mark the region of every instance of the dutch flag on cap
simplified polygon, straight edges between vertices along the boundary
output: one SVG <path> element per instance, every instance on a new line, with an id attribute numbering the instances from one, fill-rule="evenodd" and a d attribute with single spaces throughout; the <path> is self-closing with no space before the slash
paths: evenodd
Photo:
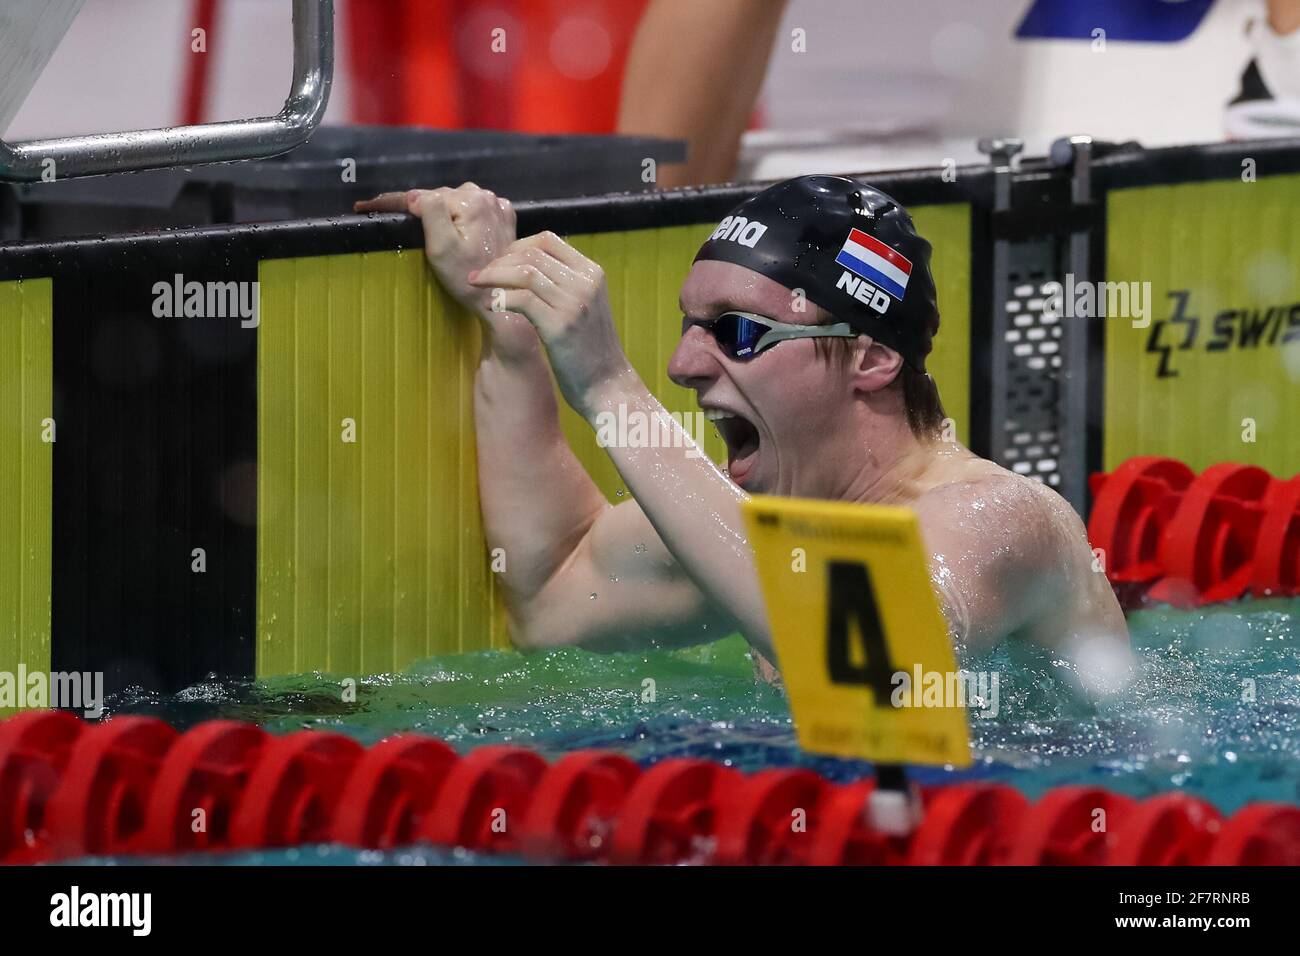
<path id="1" fill-rule="evenodd" d="M 866 279 L 899 300 L 903 299 L 912 268 L 912 262 L 884 243 L 854 227 L 835 259 L 836 263 Z"/>

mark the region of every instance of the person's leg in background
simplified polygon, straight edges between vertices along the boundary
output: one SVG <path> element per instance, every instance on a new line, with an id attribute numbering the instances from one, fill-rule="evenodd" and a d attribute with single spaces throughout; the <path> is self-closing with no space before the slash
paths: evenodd
<path id="1" fill-rule="evenodd" d="M 658 172 L 659 187 L 725 182 L 734 176 L 742 135 L 752 114 L 787 0 L 651 0 L 637 29 L 626 67 L 620 103 L 618 133 L 685 139 L 688 143 L 688 162 L 661 168 Z"/>
<path id="2" fill-rule="evenodd" d="M 1277 35 L 1284 35 L 1291 34 L 1300 29 L 1300 0 L 1267 0 L 1268 16 L 1268 24 Z"/>
<path id="3" fill-rule="evenodd" d="M 1300 135 L 1300 0 L 1265 0 L 1266 16 L 1250 25 L 1254 58 L 1243 73 L 1241 91 L 1228 107 L 1225 119 L 1226 130 L 1230 138 L 1241 139 Z"/>

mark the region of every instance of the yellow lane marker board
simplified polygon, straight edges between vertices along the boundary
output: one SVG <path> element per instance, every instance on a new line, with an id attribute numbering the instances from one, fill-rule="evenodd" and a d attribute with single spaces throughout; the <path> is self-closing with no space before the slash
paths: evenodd
<path id="1" fill-rule="evenodd" d="M 966 712 L 962 706 L 916 706 L 915 680 L 951 682 L 958 671 L 948 631 L 930 580 L 927 557 L 915 513 L 909 509 L 756 495 L 742 505 L 781 669 L 801 746 L 809 751 L 889 763 L 969 765 L 971 761 Z"/>

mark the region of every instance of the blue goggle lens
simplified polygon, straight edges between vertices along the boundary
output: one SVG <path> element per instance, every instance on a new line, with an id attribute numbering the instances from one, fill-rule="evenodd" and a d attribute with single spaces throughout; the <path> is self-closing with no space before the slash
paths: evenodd
<path id="1" fill-rule="evenodd" d="M 766 333 L 770 331 L 770 327 L 735 313 L 724 313 L 715 319 L 699 322 L 683 321 L 683 333 L 692 325 L 699 325 L 713 336 L 722 352 L 732 359 L 746 360 L 754 357 L 757 344 Z"/>

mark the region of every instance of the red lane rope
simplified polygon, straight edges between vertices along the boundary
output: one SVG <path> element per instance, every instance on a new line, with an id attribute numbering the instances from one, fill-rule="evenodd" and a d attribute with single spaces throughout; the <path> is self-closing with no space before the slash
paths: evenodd
<path id="1" fill-rule="evenodd" d="M 1182 607 L 1195 607 L 1249 596 L 1300 596 L 1300 475 L 1284 481 L 1253 465 L 1219 463 L 1198 474 L 1175 459 L 1147 456 L 1128 460 L 1110 473 L 1093 475 L 1090 480 L 1094 501 L 1088 524 L 1089 541 L 1100 553 L 1107 576 L 1124 606 L 1133 607 L 1150 600 Z"/>
<path id="2" fill-rule="evenodd" d="M 303 731 L 276 738 L 250 724 L 221 720 L 201 723 L 182 735 L 154 718 L 126 716 L 91 725 L 63 712 L 41 711 L 0 721 L 0 863 L 35 863 L 87 855 L 153 854 L 281 847 L 330 842 L 378 850 L 421 843 L 524 855 L 535 860 L 633 864 L 842 865 L 1012 865 L 1300 865 L 1300 807 L 1255 803 L 1226 818 L 1206 802 L 1176 791 L 1139 801 L 1095 787 L 1058 787 L 1033 803 L 1003 784 L 967 783 L 931 788 L 923 793 L 924 818 L 909 838 L 887 836 L 871 828 L 864 813 L 872 781 L 835 784 L 806 769 L 770 769 L 749 776 L 707 760 L 671 759 L 644 770 L 620 754 L 581 750 L 552 763 L 520 746 L 484 745 L 461 757 L 440 740 L 402 734 L 367 748 L 336 732 Z"/>

